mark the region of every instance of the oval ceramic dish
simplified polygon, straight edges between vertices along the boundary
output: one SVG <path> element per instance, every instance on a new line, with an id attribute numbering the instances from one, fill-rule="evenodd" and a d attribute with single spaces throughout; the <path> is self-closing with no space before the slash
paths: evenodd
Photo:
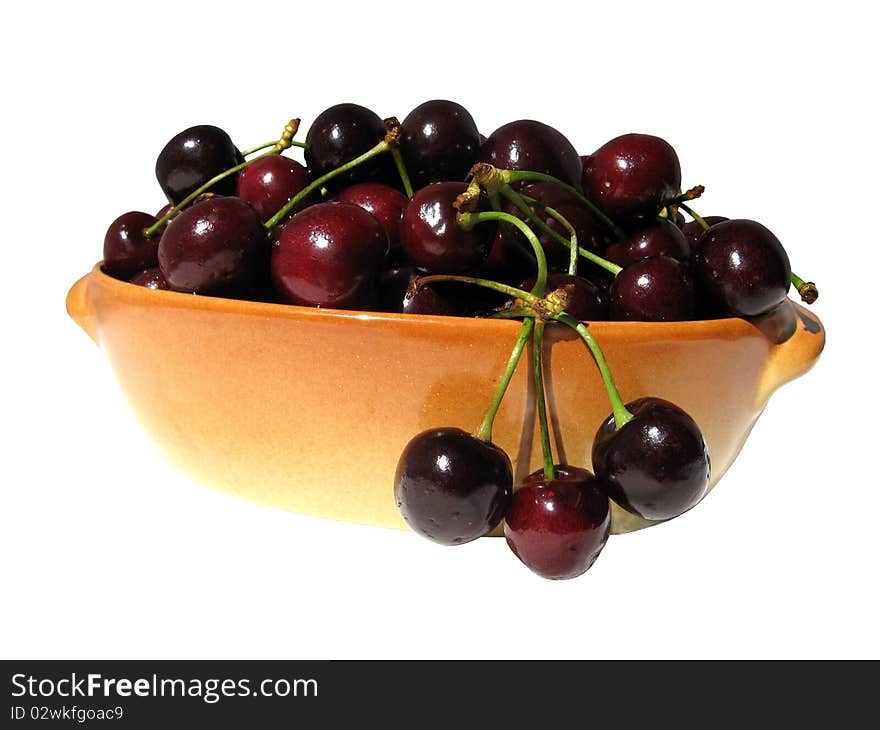
<path id="1" fill-rule="evenodd" d="M 326 310 L 157 291 L 119 281 L 103 274 L 99 265 L 73 285 L 67 299 L 68 312 L 106 353 L 130 406 L 171 464 L 205 484 L 247 499 L 292 511 L 385 527 L 405 528 L 393 495 L 393 479 L 399 455 L 410 438 L 423 429 L 443 425 L 475 430 L 492 395 L 520 328 L 514 321 Z M 732 463 L 774 389 L 808 371 L 824 347 L 825 331 L 816 316 L 789 302 L 786 318 L 767 329 L 741 319 L 667 323 L 595 322 L 592 326 L 625 401 L 648 395 L 670 399 L 690 413 L 703 430 L 710 450 L 713 487 Z M 583 342 L 560 325 L 547 328 L 545 364 L 549 413 L 559 459 L 589 468 L 593 434 L 611 410 L 599 375 Z M 511 456 L 516 481 L 542 464 L 527 360 L 522 360 L 496 420 L 493 440 Z M 613 533 L 624 533 L 652 524 L 613 507 Z"/>

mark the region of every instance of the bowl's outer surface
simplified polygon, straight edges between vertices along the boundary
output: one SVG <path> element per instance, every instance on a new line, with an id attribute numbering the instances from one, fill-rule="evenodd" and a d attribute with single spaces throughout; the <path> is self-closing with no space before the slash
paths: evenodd
<path id="1" fill-rule="evenodd" d="M 296 512 L 389 527 L 405 527 L 393 497 L 393 480 L 398 457 L 409 439 L 423 429 L 444 425 L 475 430 L 491 397 L 518 332 L 518 322 L 333 311 L 154 291 L 114 280 L 101 272 L 100 264 L 73 286 L 66 301 L 69 313 L 105 351 L 131 407 L 172 464 L 205 484 L 248 499 Z M 690 412 L 702 429 L 711 452 L 713 486 L 732 463 L 773 390 L 810 369 L 823 348 L 826 333 L 814 315 L 792 304 L 800 319 L 794 337 L 776 346 L 752 324 L 740 319 L 674 323 L 598 323 L 592 324 L 625 401 L 651 395 L 671 400 Z M 589 468 L 593 434 L 610 409 L 601 380 L 584 343 L 559 325 L 548 330 L 545 363 L 549 411 L 559 460 Z M 542 464 L 527 361 L 518 368 L 496 420 L 493 440 L 510 454 L 518 479 Z M 622 533 L 651 524 L 613 507 L 613 532 Z"/>

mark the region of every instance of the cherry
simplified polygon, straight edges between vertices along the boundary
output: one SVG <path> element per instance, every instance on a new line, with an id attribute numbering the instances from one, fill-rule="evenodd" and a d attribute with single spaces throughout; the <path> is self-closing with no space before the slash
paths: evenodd
<path id="1" fill-rule="evenodd" d="M 692 250 L 684 233 L 671 221 L 661 218 L 656 218 L 648 224 L 629 233 L 626 240 L 609 244 L 604 253 L 604 258 L 624 267 L 644 258 L 656 256 L 668 256 L 687 263 L 690 259 Z"/>
<path id="2" fill-rule="evenodd" d="M 603 321 L 608 319 L 608 306 L 606 294 L 601 286 L 590 280 L 583 277 L 557 272 L 549 272 L 547 278 L 546 293 L 549 294 L 559 289 L 563 290 L 567 298 L 564 308 L 571 316 L 580 321 Z M 519 288 L 528 291 L 534 286 L 537 277 L 533 276 L 521 284 Z"/>
<path id="3" fill-rule="evenodd" d="M 743 219 L 735 219 L 718 223 L 705 232 L 700 240 L 694 262 L 694 270 L 698 286 L 703 294 L 735 316 L 755 316 L 767 312 L 786 298 L 791 282 L 791 268 L 787 253 L 778 239 L 769 229 L 754 221 Z"/>
<path id="4" fill-rule="evenodd" d="M 312 179 L 316 179 L 373 148 L 385 137 L 386 128 L 382 119 L 371 110 L 353 103 L 341 103 L 326 109 L 317 116 L 308 131 L 305 142 L 304 155 Z M 328 181 L 327 189 L 338 190 L 361 180 L 394 179 L 394 167 L 390 156 L 385 154 L 371 160 Z"/>
<path id="5" fill-rule="evenodd" d="M 456 221 L 456 209 L 452 206 L 457 197 L 468 188 L 465 182 L 439 182 L 420 189 L 409 202 L 400 227 L 400 237 L 403 250 L 409 261 L 418 268 L 431 273 L 443 273 L 452 274 L 465 271 L 479 264 L 486 258 L 495 228 L 489 225 L 479 225 L 468 231 L 461 228 Z"/>
<path id="6" fill-rule="evenodd" d="M 454 303 L 454 299 L 448 296 L 444 296 L 442 283 L 415 287 L 419 274 L 412 266 L 403 266 L 387 270 L 380 276 L 379 308 L 383 311 L 412 314 L 423 314 L 452 316 L 458 313 Z"/>
<path id="7" fill-rule="evenodd" d="M 378 279 L 388 250 L 388 238 L 379 221 L 361 207 L 348 203 L 320 203 L 307 208 L 290 219 L 274 242 L 271 258 L 271 273 L 278 293 L 285 302 L 300 305 L 348 309 L 363 309 L 372 306 L 376 299 Z"/>
<path id="8" fill-rule="evenodd" d="M 596 434 L 592 454 L 593 469 L 609 497 L 626 510 L 652 521 L 672 519 L 693 507 L 702 497 L 707 489 L 710 471 L 709 453 L 700 429 L 686 412 L 670 402 L 657 398 L 647 397 L 625 404 L 633 418 L 617 429 L 613 415 L 608 417 Z"/>
<path id="9" fill-rule="evenodd" d="M 182 211 L 170 221 L 159 242 L 158 253 L 159 267 L 170 288 L 179 291 L 206 293 L 222 288 L 235 287 L 248 283 L 254 278 L 267 249 L 267 235 L 255 210 L 243 200 L 231 197 L 214 197 L 201 201 Z"/>
<path id="10" fill-rule="evenodd" d="M 547 480 L 542 469 L 530 474 L 514 493 L 505 517 L 504 531 L 509 547 L 524 564 L 540 576 L 551 579 L 570 579 L 582 574 L 591 567 L 607 541 L 610 531 L 611 520 L 608 497 L 602 490 L 593 474 L 586 470 L 566 465 L 556 465 L 554 469 L 555 479 Z"/>
<path id="11" fill-rule="evenodd" d="M 663 207 L 678 194 L 681 184 L 681 171 L 678 157 L 674 149 L 664 140 L 658 137 L 642 134 L 627 134 L 611 140 L 599 148 L 583 171 L 583 186 L 585 194 L 615 221 L 621 222 L 638 218 L 650 218 L 658 214 Z"/>
<path id="12" fill-rule="evenodd" d="M 415 436 L 406 446 L 400 458 L 395 475 L 395 497 L 404 519 L 415 532 L 442 544 L 456 545 L 465 543 L 487 534 L 500 522 L 510 503 L 512 491 L 512 469 L 510 460 L 505 452 L 490 442 L 483 441 L 458 428 L 431 428 Z"/>
<path id="13" fill-rule="evenodd" d="M 135 275 L 129 279 L 130 283 L 142 286 L 155 290 L 168 290 L 170 288 L 162 275 L 160 269 L 157 267 L 147 269 Z"/>
<path id="14" fill-rule="evenodd" d="M 535 120 L 518 120 L 504 125 L 495 130 L 481 147 L 478 158 L 478 162 L 486 162 L 500 169 L 525 170 L 551 175 L 579 189 L 582 183 L 582 166 L 580 157 L 567 138 L 554 128 Z"/>
<path id="15" fill-rule="evenodd" d="M 610 318 L 614 320 L 645 321 L 680 321 L 692 319 L 695 311 L 695 300 L 693 280 L 685 264 L 668 256 L 658 256 L 640 260 L 625 267 L 612 281 L 609 291 Z"/>
<path id="16" fill-rule="evenodd" d="M 409 199 L 397 189 L 378 183 L 368 182 L 354 185 L 342 190 L 337 197 L 338 202 L 344 202 L 357 205 L 373 215 L 380 223 L 388 236 L 391 252 L 398 250 L 400 246 L 399 228 L 405 211 L 409 203 Z"/>
<path id="17" fill-rule="evenodd" d="M 103 250 L 103 271 L 109 275 L 121 279 L 128 279 L 142 270 L 158 265 L 157 250 L 158 244 L 157 239 L 150 239 L 145 234 L 145 229 L 157 222 L 157 218 L 145 212 L 132 211 L 119 216 L 109 227 L 105 235 Z"/>
<path id="18" fill-rule="evenodd" d="M 471 114 L 460 104 L 445 100 L 432 100 L 419 105 L 408 114 L 401 125 L 401 152 L 411 178 L 416 187 L 444 180 L 463 180 L 476 160 L 480 145 L 480 135 Z"/>
<path id="19" fill-rule="evenodd" d="M 165 146 L 158 156 L 155 168 L 156 177 L 163 191 L 170 202 L 177 204 L 198 188 L 220 173 L 242 162 L 243 158 L 226 132 L 217 127 L 209 125 L 198 125 L 187 129 L 174 136 Z M 231 175 L 216 184 L 212 191 L 222 195 L 234 195 L 237 175 Z"/>
<path id="20" fill-rule="evenodd" d="M 252 205 L 260 217 L 261 221 L 265 222 L 281 209 L 295 195 L 309 184 L 310 180 L 307 169 L 297 161 L 281 155 L 269 155 L 255 160 L 240 172 L 237 184 L 236 195 Z M 297 205 L 291 213 L 296 213 L 310 203 L 306 200 Z"/>
<path id="21" fill-rule="evenodd" d="M 698 243 L 705 229 L 695 220 L 684 222 L 681 228 L 689 244 L 692 255 L 695 254 L 698 247 Z M 721 222 L 729 220 L 730 219 L 722 216 L 704 216 L 702 220 L 711 227 Z"/>
<path id="22" fill-rule="evenodd" d="M 599 247 L 594 234 L 594 220 L 589 210 L 569 192 L 555 184 L 544 182 L 526 182 L 519 185 L 518 192 L 536 200 L 556 211 L 574 228 L 579 246 L 598 253 Z M 536 229 L 535 232 L 544 248 L 548 264 L 552 268 L 566 270 L 570 260 L 570 249 L 562 244 L 546 231 Z M 529 206 L 544 222 L 547 226 L 565 239 L 570 239 L 570 233 L 559 221 L 544 211 L 540 205 L 535 204 Z M 529 245 L 522 233 L 511 225 L 499 226 L 504 235 L 515 237 L 522 248 L 529 249 Z M 526 221 L 528 217 L 509 201 L 503 210 Z"/>

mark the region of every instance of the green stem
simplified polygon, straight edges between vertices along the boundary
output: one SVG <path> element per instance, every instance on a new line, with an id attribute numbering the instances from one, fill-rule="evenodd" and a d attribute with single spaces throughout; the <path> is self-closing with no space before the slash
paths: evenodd
<path id="1" fill-rule="evenodd" d="M 277 145 L 277 140 L 274 140 L 243 151 L 241 153 L 244 158 L 254 153 L 273 146 Z"/>
<path id="2" fill-rule="evenodd" d="M 479 439 L 485 442 L 491 442 L 494 420 L 525 346 L 534 327 L 534 320 L 530 318 L 523 321 L 520 331 L 504 372 L 490 404 L 475 435 Z"/>
<path id="3" fill-rule="evenodd" d="M 270 230 L 288 215 L 290 211 L 304 199 L 315 190 L 321 188 L 326 182 L 343 173 L 380 154 L 387 152 L 391 147 L 386 141 L 382 140 L 366 152 L 348 162 L 316 179 L 300 191 L 274 215 L 263 224 L 266 229 Z"/>
<path id="4" fill-rule="evenodd" d="M 568 231 L 570 236 L 568 244 L 570 255 L 568 274 L 574 277 L 577 273 L 577 264 L 579 249 L 577 235 L 576 231 L 570 222 L 557 211 L 549 206 L 545 205 L 536 199 L 525 196 L 520 196 L 528 203 L 540 205 L 547 214 L 559 223 Z"/>
<path id="5" fill-rule="evenodd" d="M 623 425 L 633 418 L 633 414 L 627 410 L 614 382 L 609 368 L 599 345 L 585 324 L 577 320 L 567 313 L 563 312 L 552 317 L 554 319 L 565 324 L 575 330 L 591 351 L 600 372 L 612 409 L 616 429 L 620 429 Z"/>
<path id="6" fill-rule="evenodd" d="M 792 273 L 791 278 L 792 283 L 795 287 L 804 302 L 808 304 L 812 304 L 818 299 L 819 293 L 817 286 L 814 282 L 804 280 L 794 273 Z"/>
<path id="7" fill-rule="evenodd" d="M 564 189 L 574 196 L 605 224 L 608 228 L 618 239 L 623 240 L 626 236 L 625 232 L 599 208 L 574 187 L 552 176 L 542 173 L 527 171 L 503 170 L 502 173 L 505 181 L 508 185 L 522 181 L 539 181 L 552 183 Z"/>
<path id="8" fill-rule="evenodd" d="M 406 196 L 411 199 L 414 194 L 410 178 L 400 151 L 396 146 L 391 149 L 392 156 L 401 181 L 403 185 Z"/>
<path id="9" fill-rule="evenodd" d="M 144 230 L 145 237 L 151 237 L 181 210 L 203 193 L 207 192 L 212 186 L 233 174 L 242 170 L 258 160 L 270 156 L 278 154 L 281 150 L 277 148 L 278 141 L 272 143 L 273 149 L 269 151 L 226 170 L 212 178 L 191 193 L 171 209 L 155 223 Z"/>
<path id="10" fill-rule="evenodd" d="M 535 386 L 535 394 L 539 423 L 543 460 L 544 477 L 549 481 L 555 480 L 554 467 L 547 418 L 544 386 L 543 367 L 543 337 L 545 325 L 545 321 L 539 320 L 534 324 L 533 343 L 533 363 Z"/>
<path id="11" fill-rule="evenodd" d="M 571 247 L 571 241 L 562 236 L 547 225 L 535 212 L 530 206 L 535 204 L 547 209 L 541 202 L 536 199 L 523 195 L 510 187 L 506 186 L 501 189 L 501 193 L 529 218 L 534 224 L 561 244 L 567 247 Z M 576 250 L 578 254 L 616 276 L 623 268 L 607 260 L 584 248 L 578 246 Z"/>
<path id="12" fill-rule="evenodd" d="M 456 282 L 473 284 L 479 286 L 506 294 L 514 298 L 518 298 L 533 305 L 540 301 L 539 297 L 532 294 L 521 289 L 497 282 L 485 279 L 473 277 L 454 275 L 430 275 L 418 278 L 418 286 L 425 285 L 437 282 Z"/>
<path id="13" fill-rule="evenodd" d="M 520 219 L 510 214 L 498 211 L 487 211 L 478 213 L 468 213 L 460 212 L 457 217 L 459 224 L 468 231 L 475 225 L 481 222 L 492 221 L 500 221 L 508 223 L 518 228 L 528 240 L 532 247 L 536 258 L 538 271 L 535 284 L 531 291 L 534 296 L 543 297 L 546 288 L 547 274 L 547 266 L 546 257 L 542 245 L 531 229 Z"/>
<path id="14" fill-rule="evenodd" d="M 678 203 L 677 207 L 683 210 L 692 217 L 692 218 L 702 229 L 704 231 L 708 230 L 710 226 L 704 219 L 688 206 L 683 203 Z"/>

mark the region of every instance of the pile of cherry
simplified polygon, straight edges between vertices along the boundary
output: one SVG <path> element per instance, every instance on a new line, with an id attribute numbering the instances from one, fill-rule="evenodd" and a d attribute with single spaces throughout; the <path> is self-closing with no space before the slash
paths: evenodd
<path id="1" fill-rule="evenodd" d="M 157 157 L 156 177 L 169 202 L 159 213 L 126 212 L 110 225 L 104 240 L 104 271 L 111 276 L 155 289 L 328 308 L 522 319 L 507 369 L 475 435 L 456 428 L 433 428 L 414 437 L 404 449 L 395 478 L 395 497 L 405 519 L 416 532 L 443 544 L 461 544 L 491 532 L 503 521 L 508 544 L 522 562 L 544 577 L 569 579 L 589 569 L 610 533 L 609 500 L 648 520 L 669 520 L 699 502 L 709 483 L 709 454 L 699 427 L 681 408 L 655 397 L 624 404 L 588 322 L 602 320 L 670 321 L 735 316 L 765 318 L 784 305 L 791 284 L 810 303 L 818 296 L 814 285 L 793 274 L 786 251 L 771 231 L 755 221 L 699 216 L 691 207 L 703 186 L 683 191 L 680 163 L 674 149 L 661 138 L 643 134 L 623 134 L 582 157 L 560 131 L 532 119 L 510 122 L 484 139 L 467 109 L 451 101 L 433 100 L 416 107 L 401 123 L 354 104 L 338 104 L 319 114 L 302 143 L 294 140 L 300 120 L 291 120 L 278 139 L 242 152 L 222 129 L 204 124 L 173 136 Z M 590 349 L 608 392 L 612 413 L 597 431 L 591 469 L 553 462 L 544 397 L 541 346 L 545 326 L 570 326 Z M 544 465 L 514 490 L 510 458 L 491 441 L 493 420 L 525 346 L 530 340 Z M 303 148 L 306 166 L 282 154 L 294 145 Z"/>

